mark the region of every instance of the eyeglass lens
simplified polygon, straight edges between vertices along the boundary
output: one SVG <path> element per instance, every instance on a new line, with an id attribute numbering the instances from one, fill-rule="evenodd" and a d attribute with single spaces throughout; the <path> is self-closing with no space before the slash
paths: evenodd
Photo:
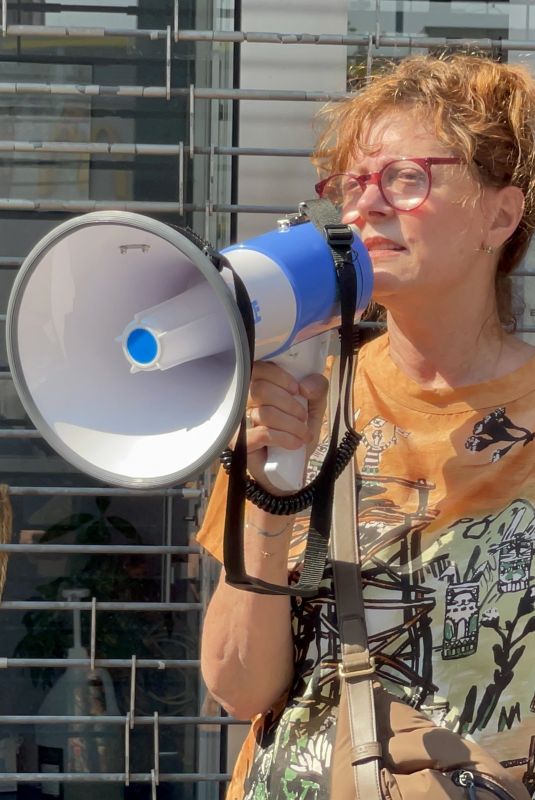
<path id="1" fill-rule="evenodd" d="M 429 179 L 427 171 L 421 166 L 414 162 L 404 160 L 390 163 L 380 173 L 380 186 L 384 199 L 394 208 L 400 210 L 411 210 L 423 202 L 429 192 Z M 323 190 L 322 196 L 328 199 L 342 211 L 354 205 L 361 197 L 367 182 L 347 174 L 334 176 L 328 181 Z"/>

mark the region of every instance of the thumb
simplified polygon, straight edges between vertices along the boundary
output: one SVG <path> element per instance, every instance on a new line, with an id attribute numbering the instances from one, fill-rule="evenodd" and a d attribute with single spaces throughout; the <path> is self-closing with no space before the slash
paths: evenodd
<path id="1" fill-rule="evenodd" d="M 304 378 L 299 385 L 299 392 L 308 402 L 309 406 L 325 405 L 329 384 L 329 382 L 325 376 L 320 374 L 313 374 Z"/>

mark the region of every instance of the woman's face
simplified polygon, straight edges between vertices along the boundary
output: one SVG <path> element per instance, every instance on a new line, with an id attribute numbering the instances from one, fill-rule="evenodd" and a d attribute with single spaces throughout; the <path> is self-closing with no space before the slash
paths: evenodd
<path id="1" fill-rule="evenodd" d="M 485 211 L 484 192 L 464 164 L 431 165 L 431 189 L 428 197 L 420 207 L 410 211 L 398 211 L 388 205 L 376 184 L 369 182 L 361 196 L 344 209 L 343 222 L 355 227 L 370 253 L 374 274 L 374 298 L 388 308 L 399 303 L 430 301 L 435 291 L 442 300 L 450 289 L 458 299 L 460 282 L 467 286 L 467 293 L 473 292 L 479 281 L 487 281 L 492 267 L 490 256 L 482 251 L 488 227 Z M 385 115 L 370 127 L 367 142 L 373 149 L 371 154 L 363 154 L 348 165 L 347 171 L 359 175 L 376 172 L 389 162 L 402 157 L 451 157 L 457 155 L 442 145 L 417 116 L 408 111 Z"/>

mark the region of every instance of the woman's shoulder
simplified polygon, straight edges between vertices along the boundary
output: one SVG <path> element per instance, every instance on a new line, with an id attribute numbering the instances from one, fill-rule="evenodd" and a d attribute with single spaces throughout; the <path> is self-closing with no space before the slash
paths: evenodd
<path id="1" fill-rule="evenodd" d="M 366 331 L 364 336 L 361 336 L 358 347 L 356 350 L 356 355 L 359 365 L 366 366 L 370 364 L 377 364 L 377 359 L 385 359 L 388 355 L 388 333 L 384 328 L 378 330 Z"/>
<path id="2" fill-rule="evenodd" d="M 510 337 L 502 357 L 497 362 L 494 376 L 487 382 L 481 385 L 483 390 L 487 388 L 494 391 L 497 397 L 501 394 L 508 403 L 517 401 L 521 404 L 528 404 L 532 410 L 535 419 L 535 404 L 532 399 L 535 392 L 535 346 L 516 337 Z"/>
<path id="3" fill-rule="evenodd" d="M 504 340 L 504 344 L 496 365 L 496 378 L 512 375 L 525 366 L 531 366 L 535 375 L 535 346 L 515 335 L 510 335 Z"/>

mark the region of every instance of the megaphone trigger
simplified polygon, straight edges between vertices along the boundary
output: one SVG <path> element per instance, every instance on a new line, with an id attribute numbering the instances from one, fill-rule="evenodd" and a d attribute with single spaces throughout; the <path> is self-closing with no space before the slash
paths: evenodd
<path id="1" fill-rule="evenodd" d="M 272 360 L 295 377 L 299 381 L 312 373 L 323 373 L 325 366 L 331 333 L 327 332 L 293 346 L 283 354 Z M 302 446 L 297 452 L 278 447 L 269 447 L 264 470 L 269 480 L 276 488 L 286 491 L 295 491 L 303 486 L 306 463 L 306 447 Z M 306 405 L 306 399 L 298 395 L 297 399 Z"/>

